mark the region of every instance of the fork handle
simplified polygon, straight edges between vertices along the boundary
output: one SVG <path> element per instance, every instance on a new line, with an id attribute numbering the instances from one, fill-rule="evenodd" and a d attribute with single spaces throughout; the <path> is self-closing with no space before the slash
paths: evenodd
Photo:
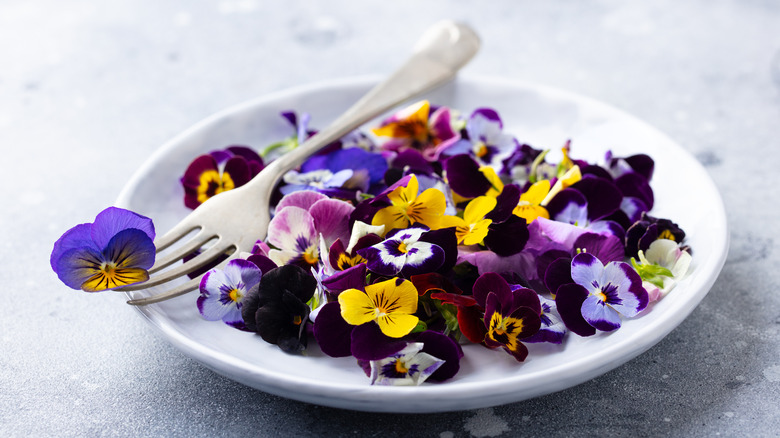
<path id="1" fill-rule="evenodd" d="M 456 72 L 468 62 L 476 53 L 480 45 L 480 40 L 476 33 L 467 25 L 450 21 L 441 21 L 426 31 L 416 45 L 412 56 L 392 75 L 372 89 L 330 125 L 305 141 L 296 148 L 270 163 L 262 172 L 274 175 L 274 184 L 269 184 L 266 178 L 256 178 L 248 183 L 247 186 L 260 185 L 266 192 L 266 199 L 270 198 L 271 193 L 279 179 L 288 171 L 301 165 L 309 156 L 374 118 L 402 103 L 445 83 L 455 77 Z"/>

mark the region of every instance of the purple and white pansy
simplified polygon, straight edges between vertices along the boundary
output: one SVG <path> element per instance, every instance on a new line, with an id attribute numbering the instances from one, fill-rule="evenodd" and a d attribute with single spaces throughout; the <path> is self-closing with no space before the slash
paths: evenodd
<path id="1" fill-rule="evenodd" d="M 251 289 L 258 285 L 262 276 L 262 271 L 254 264 L 242 258 L 229 261 L 224 270 L 214 269 L 208 272 L 202 277 L 199 288 L 200 294 L 197 300 L 198 309 L 204 318 L 211 321 L 221 320 L 231 326 L 241 329 L 246 328 L 241 312 L 244 299 Z"/>
<path id="2" fill-rule="evenodd" d="M 601 164 L 572 157 L 572 140 L 564 142 L 561 160 L 552 160 L 551 148 L 537 149 L 514 138 L 495 109 L 483 107 L 466 114 L 423 101 L 396 112 L 370 131 L 353 131 L 285 174 L 273 195 L 267 236 L 256 244 L 251 254 L 240 254 L 221 269 L 205 266 L 196 303 L 203 318 L 257 334 L 255 342 L 267 342 L 290 354 L 302 354 L 313 340 L 326 357 L 352 357 L 373 385 L 416 385 L 449 380 L 461 370 L 462 343 L 469 342 L 505 352 L 521 363 L 537 349 L 525 346 L 532 343 L 565 344 L 572 336 L 603 336 L 651 310 L 649 303 L 664 298 L 694 266 L 684 230 L 670 219 L 650 216 L 655 200 L 651 184 L 655 163 L 644 153 L 617 158 L 609 151 Z M 55 242 L 50 266 L 67 286 L 90 292 L 108 290 L 147 280 L 155 258 L 154 229 L 149 218 L 111 207 L 97 216 L 94 223 L 77 225 Z M 314 134 L 308 113 L 282 112 L 293 133 L 259 152 L 248 146 L 232 146 L 196 157 L 181 179 L 186 207 L 195 208 L 211 197 L 247 183 L 260 169 Z"/>

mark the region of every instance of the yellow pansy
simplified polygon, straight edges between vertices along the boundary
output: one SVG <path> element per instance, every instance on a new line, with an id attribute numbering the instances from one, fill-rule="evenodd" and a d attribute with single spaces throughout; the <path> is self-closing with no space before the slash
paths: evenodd
<path id="1" fill-rule="evenodd" d="M 541 204 L 550 191 L 550 180 L 543 180 L 533 184 L 525 193 L 520 195 L 520 199 L 518 204 L 513 211 L 514 214 L 525 219 L 528 225 L 539 216 L 549 220 L 549 214 L 545 207 L 541 206 Z"/>
<path id="2" fill-rule="evenodd" d="M 486 215 L 495 208 L 497 202 L 494 197 L 484 196 L 480 196 L 469 202 L 464 211 L 463 218 L 455 216 L 444 216 L 441 221 L 440 228 L 456 227 L 456 236 L 458 240 L 458 244 L 471 245 L 478 244 L 484 239 L 488 232 L 488 228 L 492 221 L 491 219 L 485 219 Z"/>
<path id="3" fill-rule="evenodd" d="M 416 175 L 412 175 L 406 187 L 399 186 L 387 196 L 392 205 L 379 210 L 372 219 L 372 225 L 377 226 L 384 225 L 385 232 L 398 228 L 406 228 L 415 223 L 420 223 L 432 229 L 437 229 L 446 208 L 446 200 L 444 194 L 439 189 L 429 188 L 418 195 L 419 185 Z"/>
<path id="4" fill-rule="evenodd" d="M 410 333 L 420 319 L 412 314 L 417 311 L 418 293 L 411 281 L 395 278 L 385 281 L 366 286 L 365 292 L 355 289 L 346 290 L 339 294 L 338 299 L 341 309 L 341 316 L 348 323 L 352 325 L 359 325 L 373 321 L 377 323 L 382 332 L 389 337 L 400 338 Z"/>

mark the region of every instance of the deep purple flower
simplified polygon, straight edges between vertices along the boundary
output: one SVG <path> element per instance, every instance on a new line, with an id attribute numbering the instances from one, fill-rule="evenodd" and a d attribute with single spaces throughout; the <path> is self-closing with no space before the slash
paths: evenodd
<path id="1" fill-rule="evenodd" d="M 207 320 L 211 321 L 222 320 L 227 324 L 239 329 L 245 330 L 246 326 L 243 320 L 241 311 L 246 295 L 259 284 L 262 274 L 261 270 L 251 261 L 239 259 L 229 261 L 224 270 L 212 269 L 203 276 L 200 283 L 200 295 L 197 300 L 197 306 L 202 316 Z"/>
<path id="2" fill-rule="evenodd" d="M 223 150 L 218 150 L 197 157 L 189 166 L 180 180 L 185 192 L 184 203 L 187 207 L 193 209 L 215 195 L 244 185 L 262 170 L 264 166 L 262 158 L 253 150 L 244 146 L 230 146 Z"/>
<path id="3" fill-rule="evenodd" d="M 523 361 L 528 356 L 528 350 L 521 340 L 535 334 L 541 326 L 541 306 L 537 293 L 529 289 L 521 288 L 513 290 L 504 278 L 495 273 L 486 273 L 479 277 L 473 287 L 474 298 L 485 309 L 484 322 L 487 332 L 483 344 L 491 348 L 501 347 L 519 361 Z"/>
<path id="4" fill-rule="evenodd" d="M 611 331 L 620 327 L 621 323 L 620 315 L 633 318 L 648 305 L 648 295 L 642 284 L 640 276 L 629 264 L 622 262 L 611 262 L 605 265 L 592 255 L 585 252 L 574 257 L 571 263 L 571 283 L 558 287 L 555 301 L 562 319 L 568 328 L 578 334 L 585 336 L 595 333 L 592 329 Z"/>
<path id="5" fill-rule="evenodd" d="M 424 228 L 412 227 L 404 229 L 397 229 L 388 234 L 385 240 L 375 245 L 358 251 L 360 255 L 366 259 L 369 270 L 381 275 L 388 276 L 400 275 L 406 277 L 418 274 L 433 272 L 440 268 L 445 263 L 445 251 L 437 245 L 421 239 L 428 230 Z"/>
<path id="6" fill-rule="evenodd" d="M 518 144 L 514 137 L 509 134 L 503 132 L 503 124 L 497 112 L 489 108 L 479 108 L 472 113 L 466 124 L 467 139 L 462 139 L 441 151 L 442 155 L 450 156 L 460 154 L 468 154 L 476 159 L 479 164 L 485 166 L 490 166 L 500 171 L 503 167 L 503 162 L 513 154 Z"/>
<path id="7" fill-rule="evenodd" d="M 305 349 L 307 343 L 306 330 L 305 326 L 310 312 L 307 302 L 313 297 L 317 284 L 316 280 L 303 269 L 294 265 L 285 265 L 267 272 L 262 277 L 257 288 L 251 289 L 244 299 L 244 305 L 242 311 L 242 316 L 247 328 L 256 332 L 267 342 L 278 345 L 284 352 L 299 352 Z"/>
<path id="8" fill-rule="evenodd" d="M 155 262 L 155 247 L 153 241 L 155 233 L 151 219 L 121 208 L 109 207 L 97 215 L 94 222 L 77 225 L 66 232 L 55 242 L 50 259 L 51 266 L 61 281 L 71 288 L 91 292 L 106 290 L 148 280 L 148 271 Z"/>
<path id="9" fill-rule="evenodd" d="M 321 170 L 328 170 L 334 175 L 347 170 L 351 171 L 349 178 L 344 181 L 343 187 L 347 189 L 358 190 L 362 192 L 368 192 L 371 187 L 377 187 L 381 183 L 388 168 L 387 161 L 382 155 L 370 152 L 360 148 L 355 147 L 346 149 L 338 149 L 326 155 L 317 155 L 307 160 L 301 167 L 301 172 L 306 173 Z"/>
<path id="10" fill-rule="evenodd" d="M 626 256 L 637 258 L 639 250 L 647 251 L 651 243 L 658 239 L 668 239 L 678 243 L 682 242 L 685 237 L 685 232 L 675 223 L 670 220 L 661 218 L 656 218 L 647 214 L 643 213 L 639 221 L 633 224 L 627 231 L 625 240 L 626 244 Z"/>

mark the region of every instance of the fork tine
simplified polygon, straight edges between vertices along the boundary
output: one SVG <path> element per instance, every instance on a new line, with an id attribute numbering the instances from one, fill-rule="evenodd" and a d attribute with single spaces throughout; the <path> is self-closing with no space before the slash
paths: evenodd
<path id="1" fill-rule="evenodd" d="M 210 240 L 218 236 L 211 234 L 207 234 L 205 230 L 203 228 L 191 239 L 185 244 L 168 254 L 157 259 L 148 273 L 152 274 L 182 259 L 189 254 L 193 253 Z"/>
<path id="2" fill-rule="evenodd" d="M 199 229 L 199 235 L 203 230 L 202 226 L 194 223 L 194 215 L 197 211 L 193 211 L 180 222 L 162 236 L 157 236 L 154 242 L 157 252 L 160 252 L 179 240 L 194 230 Z"/>
<path id="3" fill-rule="evenodd" d="M 121 288 L 121 291 L 131 291 L 150 288 L 169 281 L 197 270 L 207 265 L 232 248 L 232 250 L 229 255 L 237 254 L 237 250 L 234 244 L 220 240 L 216 244 L 194 258 L 185 263 L 158 275 L 145 282 L 134 284 Z"/>
<path id="4" fill-rule="evenodd" d="M 163 293 L 148 297 L 128 300 L 127 304 L 139 306 L 156 303 L 185 294 L 194 290 L 198 289 L 200 282 L 204 274 L 201 275 Z M 237 251 L 218 265 L 217 268 L 222 269 L 226 266 L 229 261 L 236 258 L 238 256 Z"/>

